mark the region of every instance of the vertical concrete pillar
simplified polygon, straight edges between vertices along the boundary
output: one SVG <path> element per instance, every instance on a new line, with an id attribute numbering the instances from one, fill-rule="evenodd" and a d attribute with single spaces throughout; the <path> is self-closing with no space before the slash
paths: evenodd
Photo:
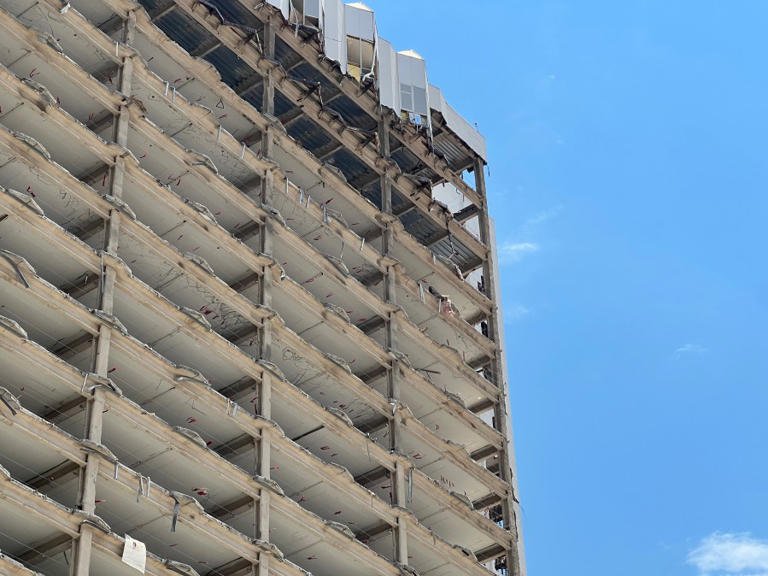
<path id="1" fill-rule="evenodd" d="M 515 471 L 514 450 L 512 439 L 506 368 L 503 346 L 503 328 L 500 311 L 501 294 L 499 288 L 499 282 L 493 231 L 486 202 L 481 208 L 479 215 L 481 240 L 489 250 L 483 266 L 483 278 L 486 295 L 494 302 L 491 315 L 488 319 L 489 334 L 495 344 L 494 357 L 490 365 L 499 393 L 494 409 L 495 426 L 504 438 L 504 445 L 499 454 L 499 473 L 501 478 L 510 485 L 510 492 L 502 502 L 502 510 L 504 527 L 511 531 L 517 545 L 507 551 L 506 558 L 509 576 L 525 576 L 525 565 L 522 552 L 521 512 L 517 497 L 518 489 Z M 474 161 L 475 189 L 483 199 L 488 198 L 484 171 L 485 164 L 479 157 Z"/>
<path id="2" fill-rule="evenodd" d="M 395 530 L 395 558 L 397 562 L 403 565 L 408 565 L 408 550 L 407 527 L 407 521 L 405 515 L 398 515 L 397 524 Z M 407 508 L 407 485 L 408 465 L 398 459 L 396 465 L 394 487 L 396 506 L 403 509 Z"/>
<path id="3" fill-rule="evenodd" d="M 256 539 L 269 541 L 270 521 L 270 493 L 268 489 L 261 488 L 259 500 L 256 504 Z M 258 440 L 258 467 L 257 474 L 265 478 L 270 478 L 271 460 L 271 452 L 270 429 L 264 428 Z M 271 374 L 265 371 L 262 375 L 259 398 L 259 414 L 265 418 L 271 419 Z M 262 306 L 271 307 L 272 301 L 273 278 L 271 268 L 266 266 L 262 268 L 259 299 Z M 271 71 L 264 77 L 262 111 L 274 117 L 275 84 Z M 273 61 L 275 57 L 275 24 L 271 19 L 264 23 L 263 44 L 264 56 Z M 273 222 L 267 217 L 260 231 L 260 252 L 267 255 L 273 256 L 272 230 Z M 274 184 L 273 172 L 267 170 L 261 180 L 260 199 L 263 206 L 271 206 Z M 270 320 L 265 320 L 262 327 L 260 356 L 269 361 L 271 357 L 271 329 Z M 273 127 L 268 127 L 263 135 L 261 143 L 261 155 L 265 158 L 273 157 L 274 140 Z M 269 576 L 269 554 L 261 552 L 259 556 L 258 576 Z"/>
<path id="4" fill-rule="evenodd" d="M 264 429 L 255 441 L 256 457 L 256 474 L 265 478 L 269 478 L 271 473 L 271 445 L 270 430 Z M 255 504 L 255 539 L 269 541 L 269 516 L 270 494 L 268 490 L 261 488 L 260 493 L 260 498 Z M 266 419 L 271 419 L 271 405 L 272 376 L 266 369 L 262 374 L 259 390 L 258 414 Z M 268 576 L 269 560 L 269 554 L 261 552 L 259 556 L 259 564 L 257 568 L 257 576 Z M 270 273 L 268 269 L 264 273 Z"/>
<path id="5" fill-rule="evenodd" d="M 275 27 L 280 24 L 271 18 L 265 22 L 262 39 L 264 56 L 271 60 L 275 60 Z M 274 116 L 275 110 L 274 106 L 275 86 L 275 82 L 271 71 L 264 77 L 263 88 L 263 98 L 262 111 L 267 114 Z"/>
<path id="6" fill-rule="evenodd" d="M 397 411 L 400 399 L 400 377 L 398 360 L 392 360 L 387 372 L 388 396 L 393 405 L 393 412 L 390 422 L 390 450 L 396 454 L 401 454 L 401 425 Z M 382 255 L 386 257 L 391 255 L 394 242 L 394 235 L 390 220 L 394 219 L 392 200 L 392 182 L 389 173 L 385 170 L 380 179 L 381 195 L 381 211 L 391 217 L 385 220 L 382 238 Z M 393 482 L 394 488 L 393 493 L 395 506 L 407 509 L 407 491 L 406 486 L 408 470 L 403 461 L 397 460 Z M 395 529 L 395 558 L 400 564 L 408 565 L 407 527 L 405 517 L 399 517 Z M 389 129 L 385 114 L 381 114 L 378 129 L 379 152 L 382 157 L 389 160 L 391 153 Z M 385 272 L 384 297 L 387 304 L 397 305 L 396 280 L 397 269 L 390 265 Z M 394 313 L 390 313 L 385 325 L 385 347 L 391 351 L 397 351 L 396 339 L 397 325 Z"/>
<path id="7" fill-rule="evenodd" d="M 386 170 L 380 179 L 381 195 L 381 209 L 385 214 L 392 215 L 392 182 Z M 384 277 L 384 300 L 390 304 L 396 304 L 396 270 L 394 266 L 388 266 Z M 391 402 L 399 402 L 399 390 L 397 362 L 393 360 L 387 372 L 388 386 L 388 395 Z M 378 127 L 379 152 L 382 157 L 388 159 L 390 155 L 389 129 L 382 114 Z M 385 321 L 385 347 L 391 351 L 396 350 L 396 324 L 393 313 Z M 388 220 L 385 220 L 382 238 L 382 255 L 386 257 L 390 255 L 393 243 L 393 231 Z M 399 426 L 395 413 L 390 420 L 390 449 L 396 453 L 399 449 Z"/>
<path id="8" fill-rule="evenodd" d="M 269 576 L 269 554 L 265 552 L 259 552 L 259 561 L 258 565 L 252 573 L 256 576 Z"/>
<path id="9" fill-rule="evenodd" d="M 127 146 L 129 123 L 129 114 L 125 104 L 131 93 L 133 70 L 133 60 L 129 56 L 123 60 L 119 73 L 119 90 L 124 100 L 115 116 L 113 139 L 119 146 Z M 97 456 L 89 453 L 81 479 L 78 496 L 80 508 L 87 514 L 95 514 L 99 460 Z M 87 426 L 84 437 L 97 444 L 101 443 L 106 400 L 104 387 L 95 387 L 87 405 Z M 85 576 L 89 575 L 93 534 L 91 526 L 83 523 L 79 537 L 74 546 L 74 560 L 69 568 L 72 576 Z M 109 359 L 112 328 L 103 323 L 99 329 L 92 366 L 92 371 L 99 376 L 107 378 L 109 370 Z M 109 315 L 113 314 L 116 278 L 116 270 L 102 261 L 99 295 L 99 309 Z M 112 209 L 106 223 L 103 250 L 107 253 L 117 255 L 122 214 L 116 209 Z M 124 159 L 117 157 L 111 170 L 110 181 L 110 194 L 118 199 L 122 196 L 125 174 Z M 123 25 L 123 41 L 129 43 L 135 35 L 135 15 L 131 12 Z"/>
<path id="10" fill-rule="evenodd" d="M 275 24 L 270 20 L 265 23 L 263 45 L 265 58 L 274 59 L 275 53 Z M 260 199 L 262 205 L 271 206 L 274 183 L 274 178 L 272 172 L 267 170 L 261 180 Z M 267 307 L 271 306 L 271 288 L 272 281 L 271 270 L 265 266 L 262 270 L 262 277 L 260 293 L 260 304 Z M 274 82 L 269 74 L 264 78 L 263 112 L 274 115 Z M 260 251 L 264 254 L 271 256 L 273 251 L 272 245 L 271 230 L 272 223 L 267 219 L 262 227 L 260 237 Z M 261 142 L 261 155 L 265 158 L 273 157 L 274 141 L 274 129 L 270 126 L 264 132 Z M 271 331 L 269 325 L 269 321 L 265 321 L 261 341 L 262 348 L 261 353 L 262 358 L 269 360 L 271 353 Z"/>
<path id="11" fill-rule="evenodd" d="M 255 504 L 255 525 L 256 529 L 255 538 L 264 542 L 268 542 L 270 538 L 270 501 L 271 495 L 269 489 L 262 487 L 259 494 L 259 499 Z M 257 441 L 258 459 L 257 474 L 262 477 L 268 479 L 270 476 L 271 462 L 271 447 L 270 436 L 271 432 L 267 427 L 261 431 L 261 435 Z M 258 576 L 268 576 L 269 570 L 270 555 L 263 552 L 259 552 Z"/>
<path id="12" fill-rule="evenodd" d="M 256 505 L 256 538 L 265 541 L 269 541 L 269 518 L 270 496 L 269 490 L 262 488 L 260 492 L 260 497 Z M 265 478 L 270 478 L 271 456 L 271 447 L 270 432 L 269 428 L 264 428 L 257 441 L 258 459 L 258 465 L 257 474 Z M 259 385 L 259 415 L 271 420 L 271 384 L 272 376 L 266 369 L 262 374 L 261 381 Z M 263 266 L 262 271 L 259 299 L 262 306 L 271 307 L 272 273 L 271 267 Z M 260 356 L 266 360 L 271 359 L 271 320 L 265 318 L 261 332 L 261 345 Z M 262 225 L 260 247 L 262 253 L 272 255 L 271 229 L 272 224 L 269 218 Z M 269 172 L 262 180 L 262 202 L 267 204 L 271 193 L 272 180 Z M 258 572 L 259 576 L 268 576 L 269 554 L 260 553 L 259 558 Z M 265 134 L 264 139 L 271 139 L 271 134 Z"/>

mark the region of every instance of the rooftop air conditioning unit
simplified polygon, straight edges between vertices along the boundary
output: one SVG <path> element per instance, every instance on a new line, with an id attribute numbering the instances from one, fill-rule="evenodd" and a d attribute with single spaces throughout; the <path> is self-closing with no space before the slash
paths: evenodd
<path id="1" fill-rule="evenodd" d="M 414 51 L 410 50 L 397 53 L 397 64 L 400 94 L 400 101 L 403 117 L 413 124 L 421 126 L 429 126 L 429 112 L 428 89 L 426 69 L 426 63 L 420 55 Z"/>
<path id="2" fill-rule="evenodd" d="M 348 68 L 348 73 L 359 81 L 372 76 L 374 71 L 376 52 L 376 29 L 374 12 L 363 3 L 357 2 L 345 6 L 345 20 Z"/>

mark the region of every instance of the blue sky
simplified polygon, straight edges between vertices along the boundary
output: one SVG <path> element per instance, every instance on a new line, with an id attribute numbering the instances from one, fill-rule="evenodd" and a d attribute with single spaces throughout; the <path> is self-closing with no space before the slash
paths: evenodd
<path id="1" fill-rule="evenodd" d="M 490 153 L 490 194 L 500 248 L 510 378 L 529 573 L 533 576 L 633 576 L 768 575 L 768 465 L 765 446 L 768 435 L 768 278 L 766 228 L 768 221 L 768 77 L 766 71 L 768 3 L 760 0 L 729 2 L 709 0 L 476 0 L 372 0 L 380 33 L 400 49 L 415 48 L 427 59 L 430 80 L 442 88 L 448 100 L 487 136 Z"/>

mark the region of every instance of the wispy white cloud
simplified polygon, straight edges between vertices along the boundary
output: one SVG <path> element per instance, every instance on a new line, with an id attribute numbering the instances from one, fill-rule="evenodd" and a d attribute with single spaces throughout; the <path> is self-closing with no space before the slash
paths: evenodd
<path id="1" fill-rule="evenodd" d="M 563 204 L 559 204 L 546 210 L 539 212 L 530 218 L 524 223 L 523 228 L 528 229 L 542 224 L 557 217 L 562 212 L 564 208 Z"/>
<path id="2" fill-rule="evenodd" d="M 514 232 L 513 239 L 509 239 L 498 246 L 498 254 L 501 265 L 508 265 L 520 261 L 525 255 L 540 251 L 540 244 L 529 240 L 524 240 L 536 235 L 536 228 L 545 223 L 557 217 L 563 211 L 564 207 L 561 203 L 548 209 L 540 211 L 529 218 Z"/>
<path id="3" fill-rule="evenodd" d="M 502 264 L 507 264 L 519 261 L 527 254 L 533 253 L 539 251 L 539 245 L 531 242 L 514 242 L 506 241 L 498 248 L 499 258 Z"/>
<path id="4" fill-rule="evenodd" d="M 679 358 L 684 355 L 689 354 L 698 355 L 702 355 L 710 351 L 706 347 L 699 344 L 691 343 L 686 343 L 676 349 L 674 354 L 675 358 Z"/>
<path id="5" fill-rule="evenodd" d="M 531 310 L 527 307 L 519 303 L 514 303 L 510 304 L 504 304 L 504 320 L 509 322 L 521 319 L 522 318 L 531 314 Z"/>
<path id="6" fill-rule="evenodd" d="M 768 576 L 768 541 L 755 538 L 750 533 L 713 533 L 702 540 L 687 556 L 687 563 L 697 568 L 700 575 L 705 576 Z"/>

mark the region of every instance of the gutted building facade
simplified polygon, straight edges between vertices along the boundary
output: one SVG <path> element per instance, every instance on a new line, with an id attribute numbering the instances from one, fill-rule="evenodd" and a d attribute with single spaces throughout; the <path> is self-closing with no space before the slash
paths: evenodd
<path id="1" fill-rule="evenodd" d="M 414 51 L 399 52 L 378 34 L 373 12 L 364 5 L 331 0 L 0 0 L 0 574 L 65 576 L 155 574 L 370 576 L 524 575 L 492 226 L 486 201 L 484 140 L 427 81 L 426 63 Z"/>

